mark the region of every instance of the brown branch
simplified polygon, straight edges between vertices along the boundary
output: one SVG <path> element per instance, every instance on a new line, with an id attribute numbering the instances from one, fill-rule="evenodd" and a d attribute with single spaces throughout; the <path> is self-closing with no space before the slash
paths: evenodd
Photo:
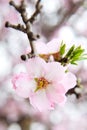
<path id="1" fill-rule="evenodd" d="M 20 14 L 24 23 L 24 25 L 19 24 L 17 25 L 13 25 L 8 22 L 5 23 L 5 27 L 11 27 L 12 28 L 23 32 L 26 33 L 27 36 L 30 43 L 31 48 L 31 52 L 29 56 L 28 54 L 28 58 L 29 58 L 35 55 L 35 52 L 33 51 L 35 51 L 33 43 L 33 41 L 37 39 L 38 37 L 39 39 L 39 35 L 34 35 L 34 34 L 31 30 L 31 25 L 34 21 L 37 15 L 39 14 L 42 7 L 41 5 L 40 7 L 40 0 L 37 1 L 36 6 L 36 10 L 35 11 L 30 18 L 31 19 L 28 19 L 26 10 L 26 6 L 24 0 L 22 0 L 19 6 L 15 4 L 15 2 L 14 1 L 10 1 L 9 4 L 15 8 Z"/>
<path id="2" fill-rule="evenodd" d="M 43 27 L 43 31 L 45 32 L 43 32 L 45 36 L 45 38 L 46 36 L 49 41 L 50 37 L 52 37 L 52 36 L 55 32 L 56 28 L 58 30 L 64 25 L 65 25 L 68 21 L 73 15 L 74 14 L 78 11 L 79 8 L 83 5 L 84 1 L 84 0 L 79 1 L 75 3 L 71 0 L 71 1 L 69 0 L 67 0 L 68 2 L 70 1 L 70 7 L 70 8 L 66 10 L 64 7 L 62 7 L 57 11 L 58 19 L 59 17 L 60 15 L 60 20 L 59 18 L 57 23 L 54 27 L 50 28 L 46 28 L 44 29 Z"/>
<path id="3" fill-rule="evenodd" d="M 75 90 L 76 88 L 80 88 L 79 87 L 77 84 L 75 87 L 69 90 L 66 94 L 66 95 L 70 95 L 75 94 L 75 95 L 78 100 L 81 96 L 81 93 L 77 93 Z"/>
<path id="4" fill-rule="evenodd" d="M 75 94 L 77 99 L 78 99 L 82 96 L 82 92 L 83 88 L 81 83 L 78 79 L 77 82 L 77 83 L 75 87 L 69 90 L 66 94 L 66 95 L 70 95 Z M 76 89 L 80 89 L 81 91 L 79 94 L 76 90 Z"/>
<path id="5" fill-rule="evenodd" d="M 33 13 L 31 17 L 28 21 L 30 21 L 30 23 L 31 23 L 34 24 L 32 23 L 36 20 L 35 19 L 40 12 L 42 7 L 40 4 L 40 1 L 42 0 L 38 0 L 35 7 L 36 7 L 36 9 L 34 13 Z"/>
<path id="6" fill-rule="evenodd" d="M 26 29 L 25 29 L 24 25 L 18 24 L 19 25 L 14 25 L 10 24 L 8 21 L 5 23 L 5 27 L 9 27 L 23 32 L 26 33 Z"/>
<path id="7" fill-rule="evenodd" d="M 82 4 L 83 6 L 84 0 L 80 0 L 82 1 L 78 1 L 76 4 L 72 1 L 70 1 L 70 5 L 71 5 L 70 9 L 64 12 L 63 11 L 65 10 L 61 9 L 60 13 L 61 17 L 63 14 L 63 16 L 60 21 L 57 25 L 56 27 L 59 28 L 67 21 L 68 21 L 71 16 L 76 13 L 76 12 L 81 6 Z M 59 11 L 58 14 L 59 16 Z"/>
<path id="8" fill-rule="evenodd" d="M 15 1 L 11 1 L 8 3 L 12 6 L 19 12 L 19 6 L 18 6 L 13 2 Z"/>

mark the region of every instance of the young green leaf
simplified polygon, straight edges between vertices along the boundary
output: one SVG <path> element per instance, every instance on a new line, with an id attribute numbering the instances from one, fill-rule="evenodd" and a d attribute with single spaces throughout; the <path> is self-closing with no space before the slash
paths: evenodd
<path id="1" fill-rule="evenodd" d="M 63 40 L 60 47 L 60 52 L 59 50 L 60 54 L 61 55 L 63 56 L 65 52 L 66 46 L 67 45 L 63 43 Z"/>
<path id="2" fill-rule="evenodd" d="M 68 57 L 70 58 L 72 55 L 75 48 L 75 45 L 73 45 L 69 50 L 66 55 L 65 57 L 69 58 Z"/>

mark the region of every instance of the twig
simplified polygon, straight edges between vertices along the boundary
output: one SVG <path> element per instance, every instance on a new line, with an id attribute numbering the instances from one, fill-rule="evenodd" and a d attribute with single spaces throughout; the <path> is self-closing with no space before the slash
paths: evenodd
<path id="1" fill-rule="evenodd" d="M 35 7 L 36 7 L 36 10 L 35 11 L 30 18 L 27 17 L 26 6 L 24 0 L 22 0 L 20 5 L 19 6 L 14 3 L 14 1 L 10 1 L 9 4 L 15 8 L 20 14 L 22 18 L 24 25 L 19 24 L 17 25 L 9 24 L 11 23 L 7 22 L 5 23 L 5 27 L 9 27 L 23 32 L 26 33 L 27 36 L 30 43 L 31 48 L 31 52 L 29 56 L 28 54 L 28 58 L 32 58 L 30 57 L 35 56 L 35 51 L 33 43 L 33 41 L 37 39 L 38 37 L 39 39 L 39 35 L 34 35 L 34 34 L 31 30 L 31 24 L 33 24 L 33 22 L 34 22 L 37 15 L 39 14 L 42 7 L 40 4 L 40 1 L 42 0 L 38 0 Z"/>
<path id="2" fill-rule="evenodd" d="M 26 33 L 26 28 L 25 30 L 24 25 L 19 24 L 17 25 L 13 25 L 8 22 L 6 22 L 5 25 L 5 27 L 10 27 L 23 32 Z"/>
<path id="3" fill-rule="evenodd" d="M 69 90 L 66 94 L 66 95 L 70 95 L 75 94 L 75 95 L 78 100 L 81 96 L 81 93 L 76 93 L 75 89 L 80 87 L 77 85 L 75 87 Z"/>
<path id="4" fill-rule="evenodd" d="M 35 20 L 35 16 L 36 18 L 38 14 L 39 14 L 42 7 L 40 4 L 40 1 L 42 0 L 38 0 L 35 7 L 36 7 L 36 9 L 34 13 L 33 13 L 31 17 L 28 21 L 30 21 L 30 22 L 32 25 Z"/>
<path id="5" fill-rule="evenodd" d="M 64 12 L 63 11 L 65 10 L 61 9 L 60 13 L 61 17 L 63 14 L 63 16 L 60 21 L 57 25 L 57 26 L 55 27 L 60 28 L 60 26 L 62 26 L 65 22 L 66 24 L 66 20 L 67 22 L 71 16 L 76 13 L 76 12 L 81 6 L 84 2 L 84 0 L 80 0 L 82 1 L 78 1 L 76 4 L 72 1 L 70 1 L 71 6 L 70 9 Z M 58 13 L 58 15 L 59 15 L 59 14 Z"/>
<path id="6" fill-rule="evenodd" d="M 76 86 L 68 91 L 66 94 L 66 95 L 70 95 L 75 94 L 77 99 L 78 99 L 82 96 L 82 90 L 83 88 L 81 83 L 78 78 Z M 78 93 L 76 90 L 76 89 L 80 89 L 81 91 L 81 92 Z"/>

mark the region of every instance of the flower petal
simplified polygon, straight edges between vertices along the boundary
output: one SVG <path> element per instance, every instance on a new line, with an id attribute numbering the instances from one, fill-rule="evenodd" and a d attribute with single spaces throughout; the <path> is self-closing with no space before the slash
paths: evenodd
<path id="1" fill-rule="evenodd" d="M 35 42 L 35 49 L 37 54 L 48 54 L 48 49 L 46 43 L 39 42 Z"/>
<path id="2" fill-rule="evenodd" d="M 29 74 L 21 73 L 19 75 L 15 75 L 12 80 L 14 90 L 15 90 L 18 95 L 25 98 L 29 97 L 29 93 L 31 89 L 35 89 L 36 85 L 34 81 L 35 80 L 31 80 L 28 75 Z"/>
<path id="3" fill-rule="evenodd" d="M 58 41 L 60 40 L 56 38 L 52 40 L 45 45 L 47 45 L 48 53 L 53 53 L 58 52 L 60 48 L 60 43 L 62 42 Z"/>
<path id="4" fill-rule="evenodd" d="M 51 63 L 47 63 L 46 67 L 47 65 L 47 70 L 46 79 L 48 79 L 48 81 L 59 81 L 59 83 L 61 79 L 62 80 L 64 78 L 65 74 L 65 67 L 63 67 L 60 63 L 56 62 L 49 62 Z"/>
<path id="5" fill-rule="evenodd" d="M 64 87 L 61 83 L 57 83 L 57 82 L 53 84 L 53 87 L 57 93 L 61 94 L 65 94 L 66 91 Z"/>
<path id="6" fill-rule="evenodd" d="M 35 42 L 35 47 L 37 54 L 43 54 L 54 53 L 59 51 L 61 41 L 58 39 L 56 38 L 47 43 L 37 42 Z"/>
<path id="7" fill-rule="evenodd" d="M 44 90 L 40 90 L 34 93 L 32 91 L 29 96 L 30 102 L 30 103 L 33 107 L 38 109 L 40 112 L 45 111 L 49 109 L 53 109 L 51 107 L 51 105 L 48 99 Z"/>
<path id="8" fill-rule="evenodd" d="M 57 93 L 59 92 L 55 90 L 57 89 L 51 87 L 50 85 L 50 87 L 46 89 L 46 93 L 48 98 L 50 102 L 58 104 L 62 104 L 65 103 L 66 97 L 64 94 L 65 93 L 59 93 L 61 92 Z"/>
<path id="9" fill-rule="evenodd" d="M 44 75 L 45 69 L 44 70 L 45 67 L 43 66 L 46 66 L 46 62 L 41 58 L 37 57 L 33 58 L 32 58 L 27 61 L 26 64 L 28 72 L 28 73 L 30 76 L 35 78 L 36 76 L 36 78 L 42 76 L 40 75 Z"/>
<path id="10" fill-rule="evenodd" d="M 75 87 L 76 83 L 76 79 L 77 80 L 75 75 L 70 72 L 67 72 L 65 77 L 64 78 L 61 82 L 62 84 L 65 88 L 66 92 L 70 89 L 74 87 Z"/>

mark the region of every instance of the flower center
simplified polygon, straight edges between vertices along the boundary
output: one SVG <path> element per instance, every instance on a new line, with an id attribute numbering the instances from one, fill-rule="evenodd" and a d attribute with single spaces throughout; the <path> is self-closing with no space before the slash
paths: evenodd
<path id="1" fill-rule="evenodd" d="M 35 92 L 39 90 L 40 89 L 45 89 L 49 83 L 44 77 L 40 77 L 42 78 L 35 78 L 35 80 L 37 84 L 37 89 L 36 87 Z"/>

